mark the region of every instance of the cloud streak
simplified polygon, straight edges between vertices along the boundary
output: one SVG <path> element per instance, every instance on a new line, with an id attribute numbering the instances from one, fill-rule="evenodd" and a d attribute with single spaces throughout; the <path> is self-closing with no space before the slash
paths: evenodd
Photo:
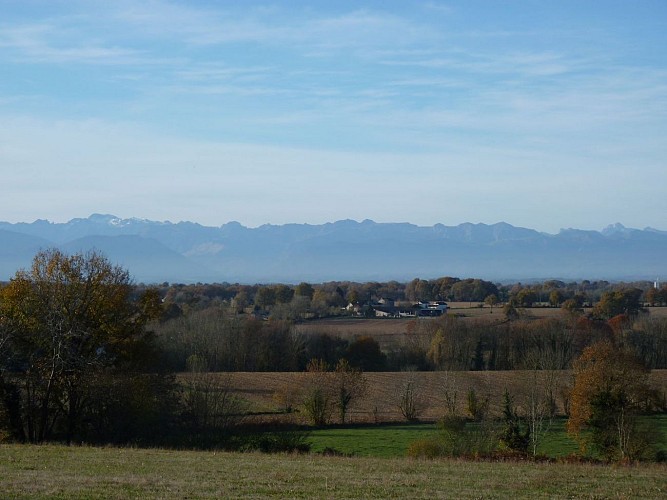
<path id="1" fill-rule="evenodd" d="M 548 230 L 577 224 L 582 216 L 595 228 L 620 219 L 629 225 L 664 225 L 657 216 L 644 224 L 625 219 L 667 213 L 667 206 L 655 193 L 667 180 L 663 162 L 667 148 L 667 62 L 654 49 L 665 36 L 650 17 L 626 32 L 627 21 L 584 1 L 574 21 L 560 7 L 550 7 L 549 17 L 536 6 L 525 7 L 530 23 L 497 9 L 427 2 L 413 8 L 342 2 L 307 8 L 295 2 L 268 7 L 249 3 L 121 2 L 65 2 L 49 14 L 9 9 L 0 26 L 0 64 L 9 69 L 0 84 L 0 162 L 11 172 L 0 209 L 6 214 L 57 217 L 37 212 L 52 208 L 73 217 L 92 211 L 162 219 L 190 218 L 211 224 L 236 219 L 249 223 L 300 221 L 321 222 L 345 217 L 408 220 L 419 223 L 505 220 Z M 649 210 L 632 210 L 614 205 L 619 182 L 632 191 L 624 199 L 651 200 Z M 32 199 L 33 212 L 21 207 L 21 199 Z"/>

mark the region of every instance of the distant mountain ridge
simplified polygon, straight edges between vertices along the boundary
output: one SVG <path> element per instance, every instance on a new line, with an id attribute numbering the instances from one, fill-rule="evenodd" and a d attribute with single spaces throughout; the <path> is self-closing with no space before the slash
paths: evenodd
<path id="1" fill-rule="evenodd" d="M 35 252 L 48 247 L 57 247 L 69 252 L 98 249 L 111 260 L 126 267 L 138 282 L 231 282 L 254 283 L 345 280 L 368 281 L 406 280 L 444 276 L 477 277 L 490 280 L 565 279 L 606 279 L 610 280 L 649 279 L 667 275 L 667 232 L 651 228 L 631 229 L 617 223 L 598 231 L 564 229 L 554 235 L 505 223 L 420 226 L 407 223 L 382 223 L 346 220 L 317 225 L 305 224 L 265 225 L 252 229 L 233 221 L 216 228 L 192 222 L 161 222 L 135 218 L 123 219 L 107 214 L 94 214 L 87 218 L 77 218 L 65 223 L 54 223 L 44 220 L 27 223 L 0 222 L 0 280 L 7 280 L 21 267 L 28 267 Z"/>

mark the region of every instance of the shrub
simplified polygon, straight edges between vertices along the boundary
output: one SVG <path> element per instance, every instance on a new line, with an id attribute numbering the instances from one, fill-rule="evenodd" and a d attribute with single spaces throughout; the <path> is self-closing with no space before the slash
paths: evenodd
<path id="1" fill-rule="evenodd" d="M 307 440 L 307 433 L 297 430 L 282 430 L 284 431 L 266 433 L 261 435 L 257 441 L 257 449 L 265 453 L 295 452 L 302 453 L 306 453 L 310 451 L 311 445 Z"/>
<path id="2" fill-rule="evenodd" d="M 504 426 L 500 435 L 500 444 L 508 450 L 522 454 L 527 452 L 530 441 L 530 431 L 527 427 L 525 431 L 521 431 L 521 419 L 518 415 L 513 405 L 513 400 L 508 391 L 505 389 L 503 400 L 503 422 Z"/>
<path id="3" fill-rule="evenodd" d="M 421 439 L 411 443 L 408 448 L 407 452 L 407 456 L 411 458 L 432 459 L 439 457 L 445 456 L 446 454 L 441 443 L 432 439 Z"/>
<path id="4" fill-rule="evenodd" d="M 259 425 L 255 424 L 247 425 L 234 429 L 225 446 L 228 449 L 242 451 L 260 451 L 264 453 L 308 453 L 312 447 L 309 441 L 309 432 L 295 425 L 285 425 L 278 422 L 267 422 Z"/>
<path id="5" fill-rule="evenodd" d="M 447 456 L 459 457 L 461 456 L 476 457 L 493 455 L 497 448 L 497 444 L 496 431 L 490 421 L 482 421 L 478 423 L 469 423 L 465 418 L 453 416 L 448 416 L 441 420 L 439 425 L 442 431 L 442 449 Z"/>
<path id="6" fill-rule="evenodd" d="M 496 430 L 490 422 L 471 423 L 462 417 L 448 416 L 439 421 L 440 435 L 435 439 L 424 439 L 413 442 L 408 449 L 407 453 L 408 457 L 432 459 L 439 457 L 465 457 L 476 458 L 493 456 L 497 451 L 497 443 Z"/>

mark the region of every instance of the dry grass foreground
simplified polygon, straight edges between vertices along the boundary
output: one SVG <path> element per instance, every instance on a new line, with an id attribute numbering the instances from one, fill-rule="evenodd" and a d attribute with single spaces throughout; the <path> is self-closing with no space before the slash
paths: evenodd
<path id="1" fill-rule="evenodd" d="M 667 465 L 605 466 L 584 464 L 467 462 L 452 460 L 426 462 L 407 459 L 383 459 L 326 457 L 310 455 L 271 455 L 182 451 L 147 449 L 12 445 L 0 445 L 0 498 L 332 498 L 633 498 L 664 498 L 667 491 Z"/>
<path id="2" fill-rule="evenodd" d="M 360 400 L 353 403 L 349 413 L 349 422 L 393 422 L 403 420 L 398 404 L 403 387 L 410 380 L 414 385 L 421 410 L 421 420 L 434 421 L 443 417 L 446 412 L 445 390 L 456 394 L 458 414 L 466 416 L 467 394 L 470 389 L 474 389 L 479 399 L 488 398 L 491 414 L 500 414 L 503 393 L 507 388 L 519 405 L 525 400 L 532 386 L 541 384 L 545 373 L 528 371 L 467 371 L 463 372 L 371 372 L 365 373 L 368 383 L 367 395 Z M 298 372 L 239 372 L 231 374 L 216 374 L 220 377 L 228 377 L 233 392 L 248 402 L 252 412 L 280 412 L 280 402 L 286 395 L 293 399 L 294 407 L 298 409 L 298 392 L 314 374 Z M 650 380 L 661 392 L 667 394 L 667 370 L 653 370 Z M 573 376 L 569 370 L 557 373 L 557 385 L 562 388 L 571 386 Z M 557 409 L 563 414 L 563 399 L 557 390 Z M 290 415 L 299 421 L 300 414 Z"/>

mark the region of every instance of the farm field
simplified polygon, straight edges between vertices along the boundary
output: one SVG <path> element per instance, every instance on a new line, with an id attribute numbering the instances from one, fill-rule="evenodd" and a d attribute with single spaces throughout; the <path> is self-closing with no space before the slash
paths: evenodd
<path id="1" fill-rule="evenodd" d="M 382 349 L 388 350 L 399 345 L 407 332 L 408 326 L 415 319 L 407 318 L 380 318 L 374 319 L 342 317 L 306 321 L 296 325 L 297 332 L 304 334 L 328 334 L 350 340 L 360 336 L 371 336 L 379 342 Z M 501 307 L 495 306 L 492 311 L 489 306 L 479 307 L 478 303 L 458 302 L 449 302 L 449 313 L 457 315 L 465 321 L 478 322 L 500 323 L 505 321 Z M 563 312 L 560 308 L 544 307 L 536 307 L 521 310 L 523 315 L 528 319 L 559 318 L 563 317 Z M 649 316 L 659 318 L 667 318 L 667 307 L 652 307 L 647 309 Z M 430 321 L 430 318 L 422 318 L 418 321 Z M 589 308 L 584 312 L 590 312 Z"/>
<path id="2" fill-rule="evenodd" d="M 665 496 L 667 465 L 607 466 L 585 464 L 494 462 L 470 462 L 453 460 L 427 461 L 396 459 L 329 457 L 314 455 L 272 455 L 183 451 L 151 449 L 10 445 L 0 445 L 0 496 L 4 498 L 277 498 L 430 498 L 660 498 Z"/>
<path id="3" fill-rule="evenodd" d="M 368 383 L 367 395 L 351 407 L 349 414 L 349 423 L 372 422 L 398 422 L 403 420 L 398 404 L 401 390 L 408 381 L 413 381 L 417 394 L 418 402 L 422 410 L 420 419 L 427 421 L 435 421 L 443 416 L 445 409 L 445 389 L 456 393 L 458 414 L 465 415 L 466 396 L 470 389 L 474 389 L 478 396 L 489 399 L 491 413 L 499 413 L 503 393 L 507 388 L 518 405 L 532 384 L 539 383 L 543 373 L 527 371 L 465 371 L 461 372 L 370 372 L 364 373 Z M 298 391 L 312 374 L 297 372 L 239 372 L 231 374 L 217 374 L 221 377 L 229 377 L 230 389 L 247 402 L 251 411 L 258 413 L 274 413 L 282 411 L 279 400 L 289 396 L 295 398 Z M 663 392 L 667 392 L 667 370 L 654 370 L 651 374 L 651 382 Z M 572 374 L 568 370 L 558 373 L 559 386 L 570 386 Z M 298 413 L 276 415 L 300 421 L 304 418 Z M 557 398 L 558 411 L 563 412 L 563 400 Z"/>

